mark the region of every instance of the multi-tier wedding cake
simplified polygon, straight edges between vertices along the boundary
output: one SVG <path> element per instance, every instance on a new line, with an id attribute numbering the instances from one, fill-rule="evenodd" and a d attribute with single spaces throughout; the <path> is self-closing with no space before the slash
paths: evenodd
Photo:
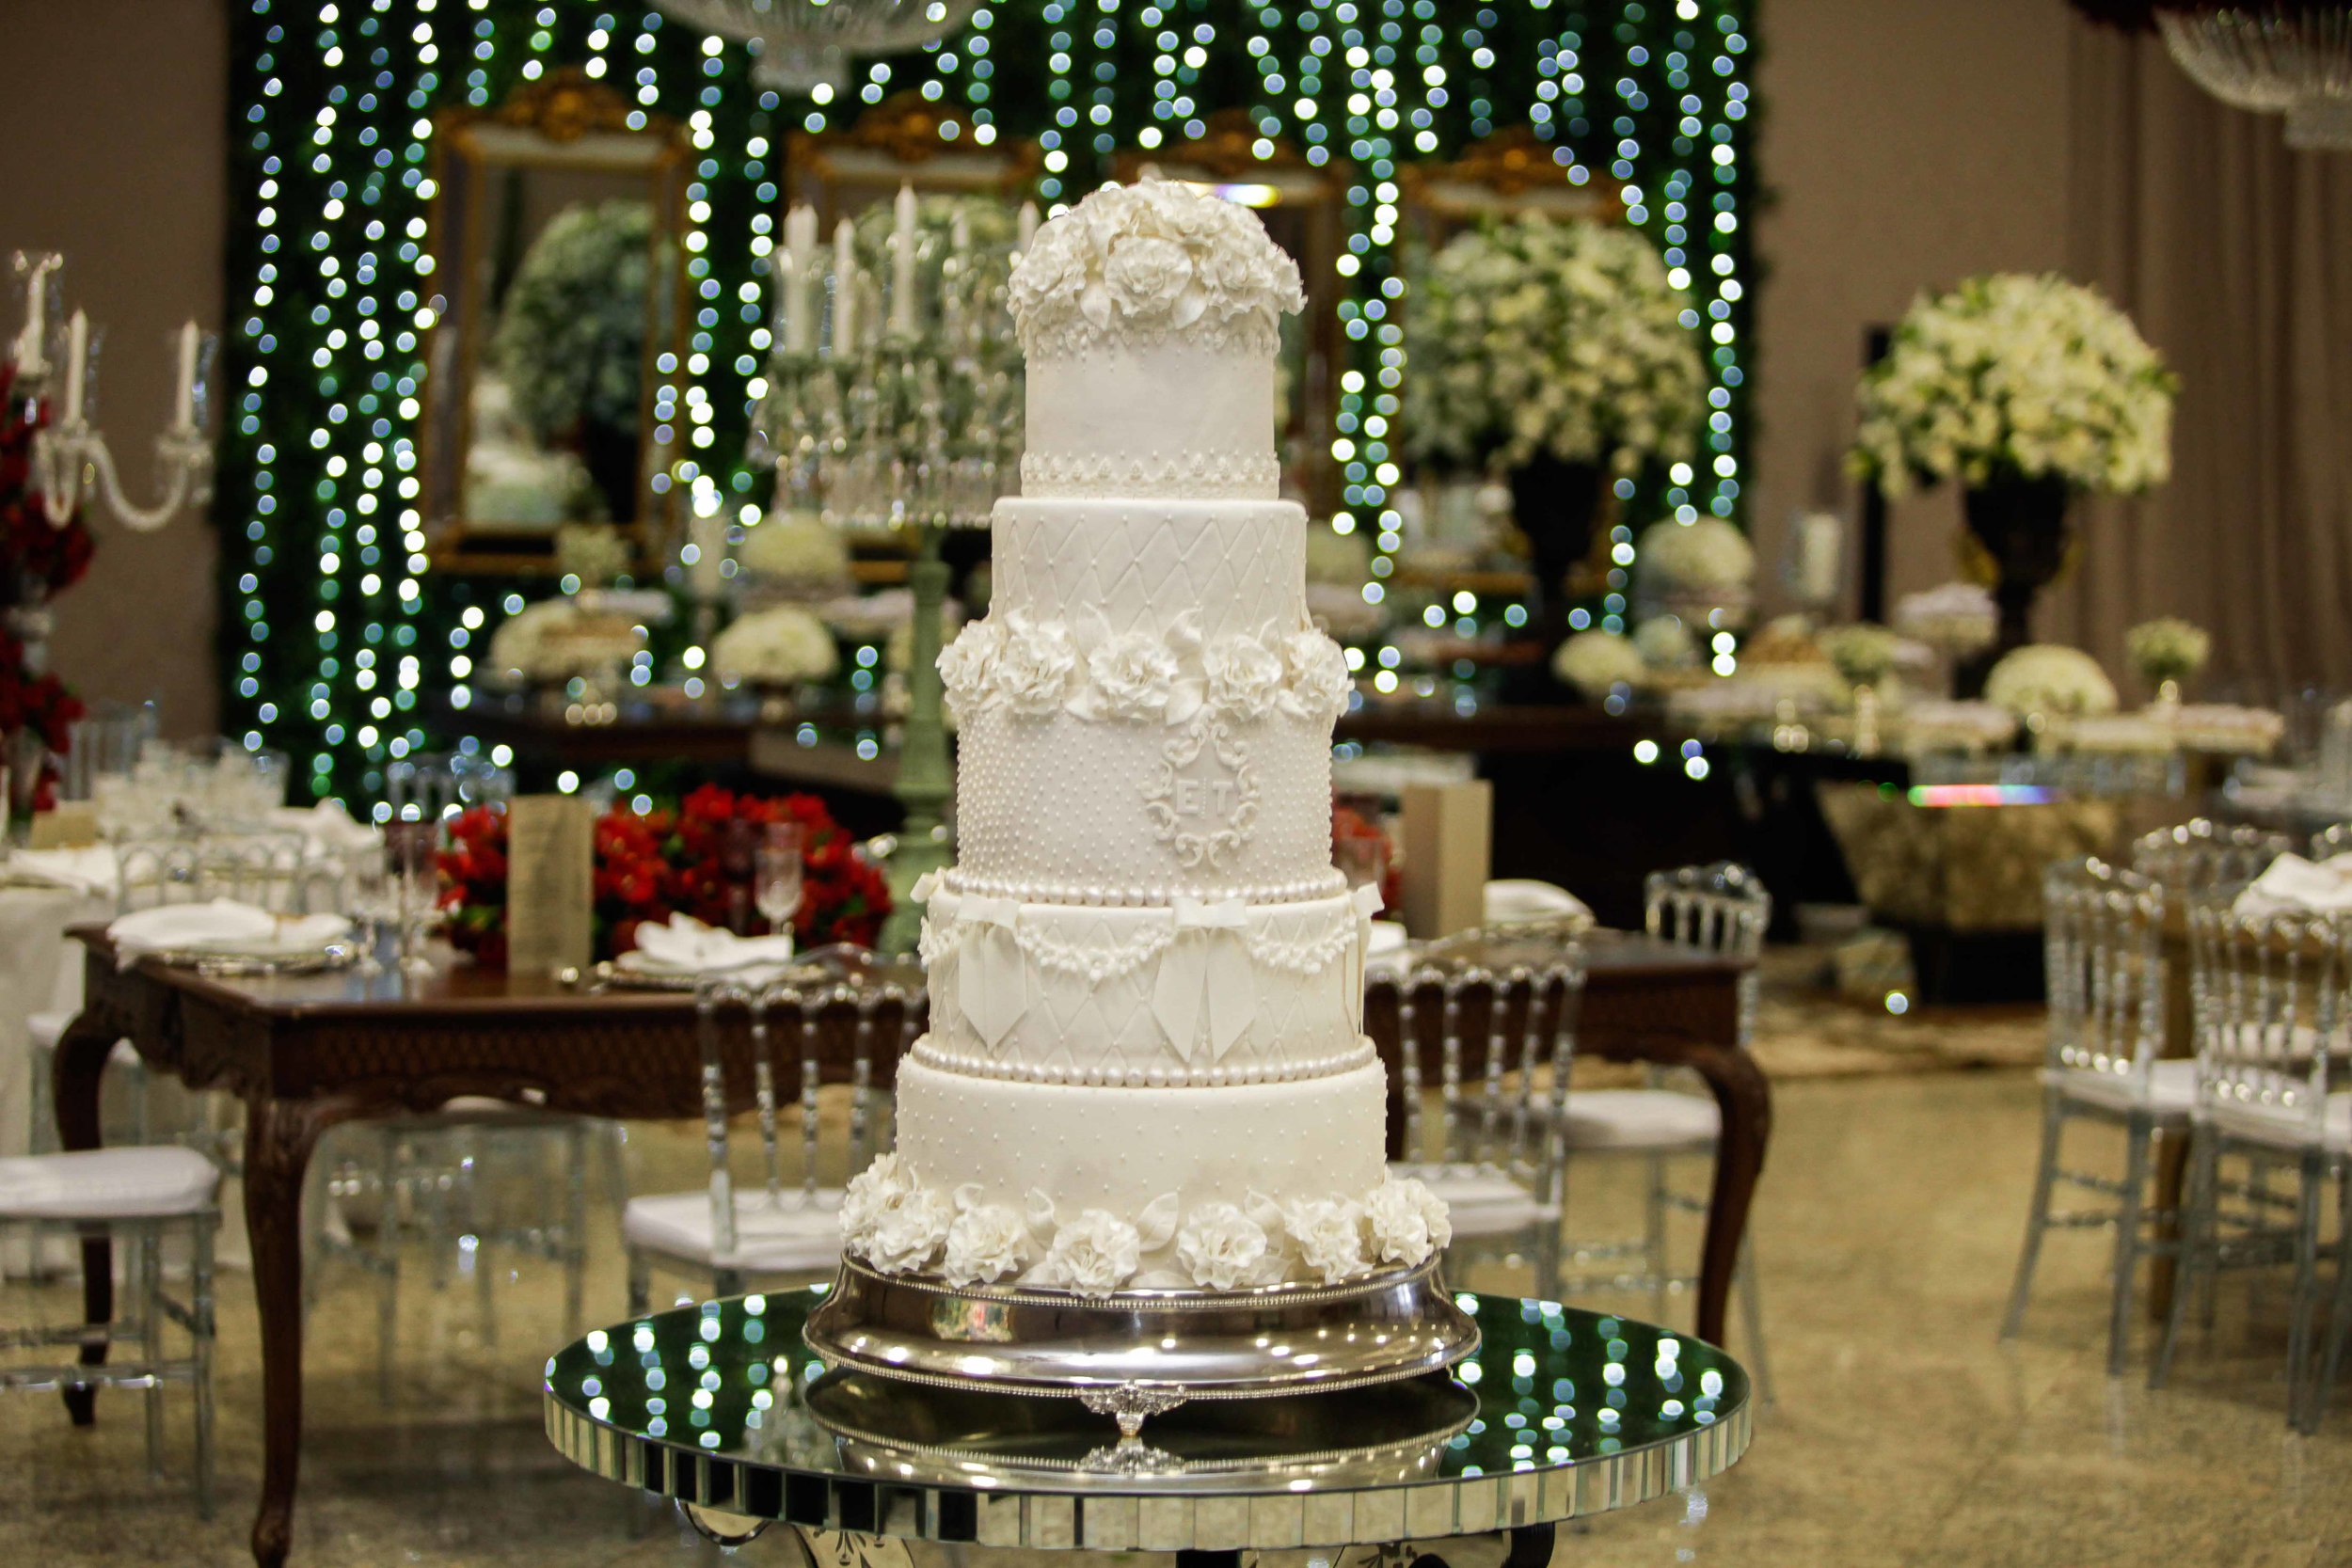
<path id="1" fill-rule="evenodd" d="M 960 728 L 960 863 L 922 889 L 931 1022 L 898 1074 L 898 1148 L 852 1182 L 841 1211 L 848 1252 L 873 1270 L 961 1286 L 1227 1291 L 1290 1283 L 1330 1284 L 1422 1263 L 1449 1238 L 1443 1205 L 1384 1162 L 1385 1075 L 1361 1030 L 1362 962 L 1374 899 L 1351 895 L 1329 855 L 1330 736 L 1350 688 L 1342 649 L 1310 624 L 1304 602 L 1305 514 L 1279 497 L 1273 395 L 1279 317 L 1304 304 L 1297 271 L 1250 212 L 1178 183 L 1150 181 L 1100 190 L 1041 229 L 1010 279 L 1012 311 L 1028 367 L 1024 495 L 996 506 L 991 613 L 966 627 L 939 661 Z"/>

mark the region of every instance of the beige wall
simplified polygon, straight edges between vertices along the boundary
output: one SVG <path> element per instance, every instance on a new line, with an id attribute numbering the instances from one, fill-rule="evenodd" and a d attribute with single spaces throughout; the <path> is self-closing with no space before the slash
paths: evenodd
<path id="1" fill-rule="evenodd" d="M 24 246 L 65 252 L 69 301 L 105 327 L 98 414 L 135 503 L 154 499 L 151 442 L 169 413 L 173 371 L 166 334 L 191 316 L 211 328 L 221 325 L 221 256 L 225 201 L 226 0 L 0 0 L 0 56 L 10 63 L 0 122 L 0 255 Z M 203 734 L 215 725 L 214 592 L 215 543 L 209 520 L 185 512 L 155 535 L 133 536 L 99 507 L 89 513 L 98 546 L 91 575 L 60 600 L 53 665 L 87 698 L 161 699 L 166 728 L 175 734 Z"/>
<path id="2" fill-rule="evenodd" d="M 1757 438 L 1747 499 L 1769 579 L 1793 510 L 1820 506 L 1854 516 L 1860 492 L 1841 471 L 1866 326 L 1893 323 L 1919 289 L 1988 269 L 2060 269 L 2067 252 L 2068 10 L 2061 0 L 1759 0 L 1759 172 L 1772 196 L 1755 229 L 1762 279 L 1756 308 Z M 1908 500 L 1890 515 L 1889 597 L 1950 578 L 1958 501 L 1948 491 Z"/>

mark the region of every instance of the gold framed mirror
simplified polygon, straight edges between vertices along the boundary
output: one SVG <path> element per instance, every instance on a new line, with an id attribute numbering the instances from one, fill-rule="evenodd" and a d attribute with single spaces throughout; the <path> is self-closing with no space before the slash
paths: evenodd
<path id="1" fill-rule="evenodd" d="M 607 85 L 568 68 L 525 87 L 496 109 L 446 109 L 437 119 L 433 198 L 428 226 L 436 325 L 428 342 L 421 423 L 421 507 L 431 560 L 443 571 L 554 574 L 556 529 L 573 522 L 613 522 L 646 566 L 665 548 L 677 514 L 667 473 L 672 454 L 671 423 L 656 417 L 683 360 L 684 285 L 678 241 L 683 226 L 687 147 L 676 123 L 635 109 Z"/>
<path id="2" fill-rule="evenodd" d="M 1138 179 L 1148 167 L 1165 178 L 1198 184 L 1256 210 L 1271 237 L 1296 261 L 1309 300 L 1301 318 L 1286 318 L 1278 381 L 1279 446 L 1287 486 L 1319 516 L 1338 506 L 1341 476 L 1330 452 L 1338 406 L 1338 379 L 1344 356 L 1338 305 L 1343 290 L 1338 266 L 1342 247 L 1347 166 L 1335 160 L 1317 167 L 1285 137 L 1266 138 L 1246 108 L 1218 110 L 1206 119 L 1202 135 L 1149 151 L 1124 150 L 1116 155 L 1113 171 L 1122 182 Z"/>

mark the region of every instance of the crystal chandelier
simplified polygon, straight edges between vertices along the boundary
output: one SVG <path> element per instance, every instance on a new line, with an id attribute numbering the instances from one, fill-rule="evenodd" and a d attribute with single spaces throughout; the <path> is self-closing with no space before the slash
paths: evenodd
<path id="1" fill-rule="evenodd" d="M 2272 0 L 2268 3 L 2158 12 L 2157 21 L 2170 55 L 2198 85 L 2231 105 L 2257 112 L 2284 114 L 2287 145 L 2305 150 L 2352 150 L 2352 5 Z"/>
<path id="2" fill-rule="evenodd" d="M 921 47 L 961 28 L 977 8 L 978 0 L 653 0 L 659 9 L 707 33 L 755 45 L 754 78 L 760 86 L 787 93 L 805 93 L 821 84 L 838 90 L 845 87 L 851 56 L 886 54 Z"/>

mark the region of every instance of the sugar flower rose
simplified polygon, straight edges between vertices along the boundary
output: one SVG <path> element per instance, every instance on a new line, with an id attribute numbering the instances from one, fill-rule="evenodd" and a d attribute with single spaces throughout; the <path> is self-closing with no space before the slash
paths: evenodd
<path id="1" fill-rule="evenodd" d="M 1196 285 L 1191 259 L 1184 246 L 1172 240 L 1131 236 L 1114 245 L 1105 265 L 1105 279 L 1114 301 L 1130 317 L 1156 320 L 1164 318 L 1176 326 L 1187 325 L 1200 317 L 1207 298 Z"/>
<path id="2" fill-rule="evenodd" d="M 1024 1215 L 1009 1206 L 974 1204 L 959 1196 L 961 1210 L 947 1230 L 941 1274 L 950 1284 L 990 1283 L 1015 1273 L 1027 1258 L 1027 1230 Z"/>
<path id="3" fill-rule="evenodd" d="M 1088 701 L 1095 713 L 1112 719 L 1160 720 L 1167 718 L 1181 678 L 1177 660 L 1161 641 L 1147 634 L 1131 632 L 1113 636 L 1099 643 L 1089 657 L 1088 667 L 1091 681 Z"/>
<path id="4" fill-rule="evenodd" d="M 937 662 L 948 703 L 961 720 L 967 705 L 973 704 L 985 689 L 1003 644 L 1003 629 L 991 620 L 984 619 L 968 625 L 938 656 Z"/>
<path id="5" fill-rule="evenodd" d="M 1391 1176 L 1365 1200 L 1364 1212 L 1373 1244 L 1381 1260 L 1415 1266 L 1451 1240 L 1451 1224 L 1444 1205 L 1421 1180 Z"/>
<path id="6" fill-rule="evenodd" d="M 1317 629 L 1292 633 L 1282 643 L 1281 656 L 1285 671 L 1285 686 L 1278 700 L 1285 712 L 1308 721 L 1329 721 L 1344 710 L 1353 686 L 1343 651 L 1328 637 Z"/>
<path id="7" fill-rule="evenodd" d="M 1133 1277 L 1140 1263 L 1140 1243 L 1136 1227 L 1102 1210 L 1089 1210 L 1058 1228 L 1046 1254 L 1032 1276 L 1035 1283 L 1068 1287 L 1089 1296 L 1108 1293 Z"/>
<path id="8" fill-rule="evenodd" d="M 1260 720 L 1272 710 L 1280 694 L 1284 676 L 1283 660 L 1256 638 L 1245 636 L 1211 645 L 1204 652 L 1209 704 L 1230 718 L 1246 721 Z"/>
<path id="9" fill-rule="evenodd" d="M 1211 1203 L 1195 1210 L 1175 1238 L 1178 1259 L 1194 1283 L 1207 1290 L 1224 1290 L 1267 1282 L 1270 1259 L 1268 1239 L 1263 1228 L 1231 1203 Z"/>
<path id="10" fill-rule="evenodd" d="M 1059 710 L 1069 696 L 1079 664 L 1076 649 L 1066 630 L 1058 625 L 1034 621 L 1021 612 L 1014 612 L 991 667 L 990 685 L 1017 713 L 1032 717 L 1049 716 Z"/>
<path id="11" fill-rule="evenodd" d="M 1370 1265 L 1363 1253 L 1363 1214 L 1358 1204 L 1328 1200 L 1310 1200 L 1292 1205 L 1285 1212 L 1285 1225 L 1305 1266 L 1321 1275 L 1327 1283 L 1334 1283 L 1369 1272 Z"/>
<path id="12" fill-rule="evenodd" d="M 935 1191 L 918 1188 L 877 1217 L 865 1238 L 862 1254 L 877 1268 L 891 1274 L 919 1271 L 930 1260 L 948 1233 L 953 1210 L 947 1196 Z"/>

